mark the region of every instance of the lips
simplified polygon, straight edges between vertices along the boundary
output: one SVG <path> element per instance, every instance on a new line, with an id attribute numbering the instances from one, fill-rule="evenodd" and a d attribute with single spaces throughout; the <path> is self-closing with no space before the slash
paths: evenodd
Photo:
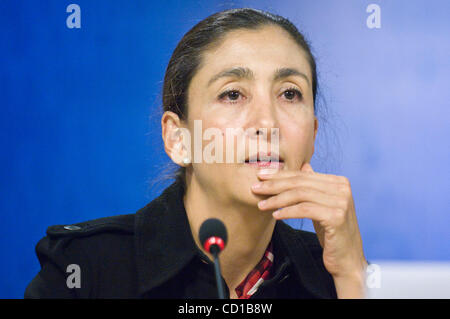
<path id="1" fill-rule="evenodd" d="M 284 166 L 284 162 L 278 162 L 262 161 L 258 161 L 256 162 L 247 162 L 243 165 L 250 167 L 258 168 L 258 169 L 262 168 L 267 169 L 282 169 Z"/>
<path id="2" fill-rule="evenodd" d="M 258 163 L 262 164 L 265 163 L 282 163 L 285 161 L 277 153 L 273 153 L 269 152 L 270 153 L 264 153 L 260 152 L 258 153 L 250 156 L 245 159 L 245 163 L 257 164 Z"/>

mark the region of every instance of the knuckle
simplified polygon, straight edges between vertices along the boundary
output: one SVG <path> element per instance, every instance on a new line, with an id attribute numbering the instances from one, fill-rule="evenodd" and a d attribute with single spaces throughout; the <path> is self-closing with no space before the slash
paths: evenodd
<path id="1" fill-rule="evenodd" d="M 341 183 L 342 182 L 341 177 L 342 176 L 336 175 L 330 175 L 332 179 L 331 178 L 332 182 L 338 183 Z"/>
<path id="2" fill-rule="evenodd" d="M 340 183 L 341 183 L 347 187 L 348 189 L 350 186 L 350 182 L 348 178 L 344 176 L 339 176 Z"/>
<path id="3" fill-rule="evenodd" d="M 339 193 L 340 193 L 347 196 L 348 195 L 350 194 L 350 189 L 348 185 L 343 183 L 339 183 L 341 184 L 338 184 L 337 188 Z"/>
<path id="4" fill-rule="evenodd" d="M 335 209 L 335 213 L 333 214 L 336 224 L 339 225 L 343 224 L 345 220 L 345 215 L 346 215 L 344 210 L 340 208 L 336 208 L 338 209 Z"/>
<path id="5" fill-rule="evenodd" d="M 340 209 L 344 211 L 344 212 L 347 211 L 348 207 L 348 201 L 344 198 L 340 198 L 338 204 Z"/>

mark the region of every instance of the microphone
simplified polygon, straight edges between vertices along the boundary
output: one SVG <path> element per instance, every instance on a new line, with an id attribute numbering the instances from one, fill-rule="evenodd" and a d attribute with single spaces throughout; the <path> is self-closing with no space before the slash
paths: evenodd
<path id="1" fill-rule="evenodd" d="M 210 218 L 203 222 L 200 228 L 199 233 L 199 238 L 202 245 L 204 249 L 212 255 L 214 259 L 214 263 L 215 275 L 218 292 L 219 299 L 225 299 L 225 296 L 220 267 L 218 255 L 225 248 L 227 241 L 227 231 L 225 226 L 221 220 L 213 218 Z"/>

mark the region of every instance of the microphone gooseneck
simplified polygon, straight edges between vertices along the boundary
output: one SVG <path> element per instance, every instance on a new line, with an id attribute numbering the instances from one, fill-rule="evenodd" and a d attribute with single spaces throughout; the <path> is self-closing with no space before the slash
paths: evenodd
<path id="1" fill-rule="evenodd" d="M 202 245 L 204 249 L 208 252 L 212 254 L 214 261 L 214 265 L 216 282 L 217 286 L 219 299 L 225 299 L 225 294 L 222 279 L 219 260 L 218 256 L 225 247 L 227 242 L 227 233 L 225 225 L 219 219 L 211 218 L 203 222 L 200 228 L 199 233 L 199 238 Z"/>

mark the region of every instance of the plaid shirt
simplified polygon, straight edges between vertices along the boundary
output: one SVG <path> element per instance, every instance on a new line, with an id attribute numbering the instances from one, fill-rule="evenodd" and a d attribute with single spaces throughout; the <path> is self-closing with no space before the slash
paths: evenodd
<path id="1" fill-rule="evenodd" d="M 266 250 L 264 255 L 258 264 L 247 276 L 235 289 L 235 291 L 239 299 L 248 299 L 256 292 L 258 288 L 266 279 L 270 278 L 271 274 L 271 268 L 273 264 L 273 259 L 274 257 L 272 252 L 273 246 L 271 242 Z"/>

